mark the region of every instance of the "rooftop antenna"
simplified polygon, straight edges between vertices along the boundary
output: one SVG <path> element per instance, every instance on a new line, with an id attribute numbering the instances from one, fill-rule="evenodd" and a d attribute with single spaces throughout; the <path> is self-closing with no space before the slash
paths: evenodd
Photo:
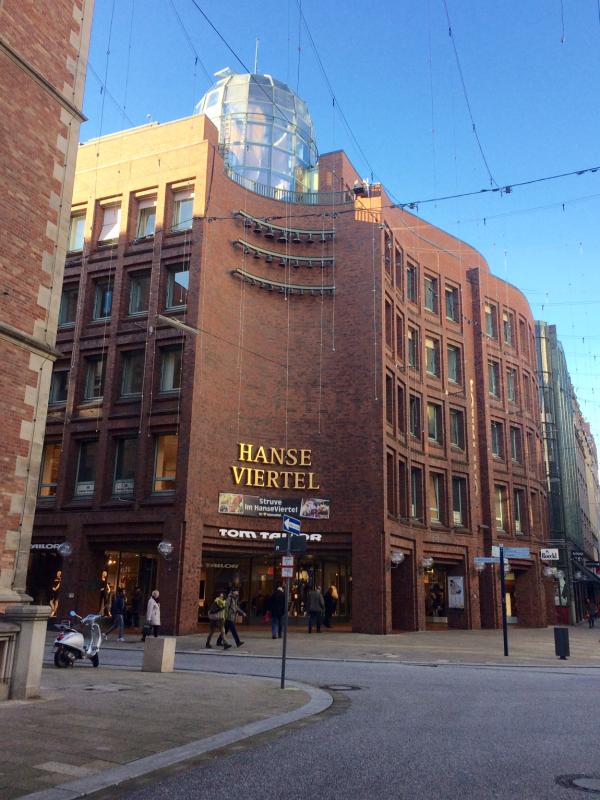
<path id="1" fill-rule="evenodd" d="M 260 43 L 260 40 L 257 36 L 256 40 L 255 49 L 254 74 L 258 74 L 259 49 Z"/>

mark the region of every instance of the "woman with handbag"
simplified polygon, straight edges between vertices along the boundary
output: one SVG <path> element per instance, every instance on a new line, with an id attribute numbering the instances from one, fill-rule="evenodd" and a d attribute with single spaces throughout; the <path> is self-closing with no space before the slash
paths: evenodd
<path id="1" fill-rule="evenodd" d="M 146 613 L 146 623 L 144 626 L 142 633 L 142 641 L 145 641 L 146 637 L 152 632 L 154 637 L 158 637 L 158 632 L 161 622 L 160 617 L 159 590 L 154 590 L 149 598 Z"/>
<path id="2" fill-rule="evenodd" d="M 213 602 L 209 609 L 208 615 L 209 623 L 209 633 L 206 642 L 206 648 L 212 648 L 211 641 L 213 634 L 219 631 L 218 644 L 222 645 L 224 650 L 230 649 L 232 645 L 227 642 L 225 636 L 226 605 L 225 592 L 220 592 Z"/>

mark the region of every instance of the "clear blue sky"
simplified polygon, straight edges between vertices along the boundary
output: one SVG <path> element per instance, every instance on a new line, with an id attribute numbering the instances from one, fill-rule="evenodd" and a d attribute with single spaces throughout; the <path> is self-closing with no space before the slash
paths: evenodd
<path id="1" fill-rule="evenodd" d="M 382 181 L 395 200 L 407 202 L 489 187 L 490 179 L 474 136 L 453 48 L 455 42 L 476 128 L 493 178 L 501 186 L 534 178 L 600 165 L 600 10 L 598 0 L 446 0 L 454 38 L 449 38 L 444 0 L 302 1 L 302 8 L 336 98 L 367 161 L 362 156 L 334 107 L 305 28 L 299 26 L 298 0 L 239 0 L 223 3 L 196 0 L 246 66 L 253 68 L 256 36 L 260 38 L 259 70 L 284 80 L 309 103 L 321 152 L 343 148 L 361 173 Z M 600 439 L 600 172 L 518 188 L 508 195 L 489 195 L 419 205 L 418 214 L 481 250 L 494 273 L 523 289 L 536 317 L 557 324 L 581 407 Z M 82 127 L 82 140 L 153 120 L 166 121 L 188 115 L 210 85 L 208 75 L 225 66 L 244 71 L 190 0 L 96 0 L 84 110 L 89 119 Z M 94 72 L 107 84 L 105 95 Z M 188 31 L 184 34 L 174 8 Z"/>

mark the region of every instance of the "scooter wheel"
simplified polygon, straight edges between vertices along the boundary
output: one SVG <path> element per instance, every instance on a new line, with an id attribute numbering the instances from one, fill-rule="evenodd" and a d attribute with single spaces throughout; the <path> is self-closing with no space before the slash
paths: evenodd
<path id="1" fill-rule="evenodd" d="M 96 668 L 99 666 L 99 657 L 97 653 L 90 659 L 93 667 Z"/>
<path id="2" fill-rule="evenodd" d="M 62 650 L 57 650 L 54 655 L 54 663 L 57 668 L 66 668 L 72 665 L 72 662 L 68 655 Z"/>

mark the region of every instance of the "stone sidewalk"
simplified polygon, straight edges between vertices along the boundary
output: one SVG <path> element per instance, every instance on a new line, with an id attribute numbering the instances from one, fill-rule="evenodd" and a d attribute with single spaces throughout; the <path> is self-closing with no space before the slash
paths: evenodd
<path id="1" fill-rule="evenodd" d="M 555 654 L 553 628 L 531 629 L 509 626 L 509 657 L 503 657 L 502 630 L 488 630 L 472 631 L 452 629 L 392 634 L 387 636 L 361 634 L 323 629 L 320 635 L 314 632 L 310 635 L 302 628 L 291 628 L 288 640 L 288 657 L 342 660 L 394 660 L 413 663 L 449 663 L 474 664 L 580 666 L 600 666 L 600 625 L 590 630 L 586 624 L 569 628 L 571 656 L 567 661 L 560 661 Z M 242 649 L 233 648 L 225 653 L 220 649 L 205 650 L 204 645 L 206 634 L 180 636 L 177 640 L 177 652 L 200 652 L 218 658 L 237 658 L 249 655 L 263 657 L 281 657 L 281 640 L 272 640 L 269 627 L 261 628 L 240 628 L 240 635 L 244 642 Z M 127 635 L 125 644 L 110 640 L 103 645 L 104 649 L 142 649 L 139 637 Z"/>
<path id="2" fill-rule="evenodd" d="M 0 704 L 0 797 L 9 800 L 63 784 L 62 789 L 46 792 L 46 796 L 69 799 L 82 795 L 64 785 L 79 781 L 89 782 L 116 772 L 119 765 L 145 764 L 146 774 L 152 767 L 138 760 L 149 756 L 152 764 L 162 765 L 160 753 L 179 747 L 186 758 L 185 746 L 213 736 L 219 745 L 218 734 L 243 727 L 243 734 L 230 737 L 234 741 L 249 735 L 258 721 L 268 721 L 294 711 L 300 712 L 311 698 L 305 691 L 295 688 L 281 692 L 277 681 L 249 677 L 183 672 L 159 674 L 103 666 L 100 671 L 86 665 L 76 665 L 73 669 L 57 670 L 53 666 L 43 669 L 41 699 L 36 701 L 11 701 Z M 192 756 L 203 750 L 189 750 Z M 226 735 L 221 746 L 228 743 Z M 127 780 L 128 771 L 121 772 Z"/>

